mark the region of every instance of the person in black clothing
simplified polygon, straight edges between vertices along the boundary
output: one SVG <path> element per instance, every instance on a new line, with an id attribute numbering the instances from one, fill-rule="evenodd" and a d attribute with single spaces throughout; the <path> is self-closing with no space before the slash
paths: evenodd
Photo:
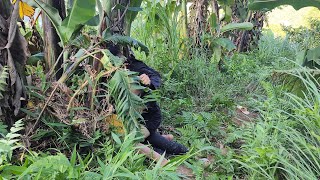
<path id="1" fill-rule="evenodd" d="M 158 153 L 163 153 L 164 151 L 168 154 L 176 155 L 185 153 L 189 150 L 186 147 L 176 142 L 169 140 L 157 132 L 157 130 L 160 126 L 162 119 L 161 111 L 156 101 L 151 101 L 146 104 L 147 109 L 142 115 L 145 121 L 146 128 L 149 130 L 150 134 L 146 139 L 146 142 L 150 143 L 155 149 Z M 148 87 L 153 90 L 159 88 L 161 84 L 161 78 L 159 73 L 153 69 L 149 67 L 143 62 L 138 60 L 133 57 L 131 57 L 128 62 L 127 69 L 131 71 L 138 72 L 141 82 L 144 86 Z M 142 93 L 141 95 L 142 97 L 146 94 Z"/>
<path id="2" fill-rule="evenodd" d="M 157 152 L 161 154 L 165 152 L 172 155 L 184 154 L 189 151 L 185 146 L 173 141 L 169 138 L 163 136 L 158 133 L 157 130 L 160 126 L 162 119 L 161 111 L 156 101 L 146 102 L 146 110 L 141 114 L 144 119 L 146 127 L 150 133 L 150 134 L 146 139 L 144 143 L 150 143 L 155 150 Z M 152 90 L 158 89 L 161 84 L 161 77 L 159 73 L 153 69 L 149 67 L 143 62 L 138 60 L 132 55 L 131 55 L 126 62 L 126 68 L 131 71 L 138 72 L 140 79 L 142 85 L 151 89 Z M 112 54 L 119 57 L 120 53 L 118 46 L 109 46 L 109 49 Z M 145 91 L 138 94 L 142 97 L 146 95 Z"/>

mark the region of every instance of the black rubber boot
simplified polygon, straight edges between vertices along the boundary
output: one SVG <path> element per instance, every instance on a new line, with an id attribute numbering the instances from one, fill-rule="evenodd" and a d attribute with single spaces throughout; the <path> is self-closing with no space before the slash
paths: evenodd
<path id="1" fill-rule="evenodd" d="M 149 143 L 156 149 L 160 149 L 159 151 L 161 150 L 166 151 L 167 154 L 175 155 L 179 155 L 184 154 L 188 152 L 188 149 L 183 145 L 177 142 L 168 140 L 162 136 L 157 132 L 154 132 L 150 134 L 150 136 L 145 140 Z"/>

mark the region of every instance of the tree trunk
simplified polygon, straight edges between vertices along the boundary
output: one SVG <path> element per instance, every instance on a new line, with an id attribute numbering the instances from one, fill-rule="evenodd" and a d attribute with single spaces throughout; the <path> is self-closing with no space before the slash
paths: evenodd
<path id="1" fill-rule="evenodd" d="M 129 7 L 129 0 L 111 0 L 107 3 L 106 7 L 107 7 L 106 11 L 107 17 L 111 17 L 107 19 L 107 27 L 105 28 L 109 28 L 112 34 L 125 34 L 125 26 L 126 28 L 125 21 L 125 14 L 129 11 L 127 11 L 126 7 Z M 123 5 L 121 6 L 126 8 L 124 9 L 122 9 L 112 10 L 112 7 L 114 7 L 118 4 Z"/>
<path id="2" fill-rule="evenodd" d="M 187 5 L 187 0 L 182 0 L 182 14 L 183 20 L 182 33 L 182 37 L 184 38 L 188 38 L 188 20 Z"/>
<path id="3" fill-rule="evenodd" d="M 5 91 L 0 91 L 3 96 L 0 100 L 0 119 L 5 120 L 7 125 L 11 126 L 18 117 L 22 103 L 26 101 L 26 96 L 25 83 L 26 85 L 25 68 L 26 61 L 29 54 L 27 47 L 27 42 L 21 34 L 17 25 L 17 21 L 19 16 L 19 1 L 16 2 L 15 6 L 12 5 L 10 0 L 1 0 L 0 3 L 0 70 L 2 73 L 6 65 L 9 69 L 9 75 L 6 79 L 7 86 L 5 87 Z"/>
<path id="4" fill-rule="evenodd" d="M 238 31 L 237 33 L 232 40 L 237 47 L 237 51 L 240 52 L 244 52 L 249 51 L 252 47 L 256 47 L 261 35 L 261 29 L 263 28 L 263 24 L 265 16 L 265 12 L 255 12 L 251 11 L 248 9 L 248 5 L 249 1 L 247 0 L 237 0 L 233 7 L 232 8 L 233 15 L 232 16 L 232 21 L 235 22 L 249 22 L 253 23 L 254 27 L 252 30 L 242 31 Z"/>
<path id="5" fill-rule="evenodd" d="M 63 68 L 62 66 L 63 62 L 63 58 L 58 58 L 62 52 L 62 47 L 58 44 L 60 43 L 60 39 L 58 35 L 49 18 L 45 15 L 43 15 L 44 40 L 44 48 L 46 64 L 46 70 L 47 72 L 54 67 L 55 64 L 58 59 L 57 66 L 55 68 L 56 75 L 56 79 L 60 78 L 63 72 Z M 64 0 L 42 0 L 46 3 L 50 5 L 58 10 L 61 17 L 63 19 L 66 17 L 65 4 Z"/>
<path id="6" fill-rule="evenodd" d="M 193 37 L 194 41 L 194 45 L 197 47 L 201 47 L 202 46 L 201 37 L 206 31 L 207 20 L 207 16 L 208 0 L 194 0 L 192 7 L 193 15 L 191 21 L 191 25 L 190 37 Z"/>

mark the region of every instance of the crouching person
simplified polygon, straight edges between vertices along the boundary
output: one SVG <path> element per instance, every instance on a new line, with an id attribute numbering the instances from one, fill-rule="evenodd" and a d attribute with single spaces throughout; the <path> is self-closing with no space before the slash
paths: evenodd
<path id="1" fill-rule="evenodd" d="M 159 106 L 156 101 L 146 102 L 146 108 L 142 115 L 144 119 L 145 124 L 145 128 L 141 128 L 145 136 L 145 141 L 141 144 L 141 148 L 140 152 L 155 160 L 159 160 L 161 156 L 160 154 L 166 153 L 167 154 L 174 155 L 185 154 L 189 150 L 184 146 L 174 141 L 172 135 L 160 135 L 157 130 L 160 126 L 162 121 L 161 111 Z M 137 60 L 132 54 L 125 63 L 128 70 L 139 73 L 139 76 L 141 84 L 142 85 L 152 90 L 158 89 L 161 84 L 161 78 L 159 73 L 153 69 L 148 66 L 144 62 Z M 120 51 L 120 47 L 113 45 L 109 45 L 109 49 L 112 54 L 116 56 L 123 56 Z M 135 92 L 141 97 L 143 97 L 149 93 L 141 90 L 140 92 Z M 153 150 L 142 144 L 150 144 L 154 150 Z M 167 160 L 165 159 L 162 164 L 166 164 Z"/>

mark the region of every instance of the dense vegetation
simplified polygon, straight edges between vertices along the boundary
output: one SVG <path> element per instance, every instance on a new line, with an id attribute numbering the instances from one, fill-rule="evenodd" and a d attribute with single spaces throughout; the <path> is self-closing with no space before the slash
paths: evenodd
<path id="1" fill-rule="evenodd" d="M 320 7 L 319 1 L 254 1 L 196 0 L 192 1 L 162 1 L 156 2 L 152 0 L 110 1 L 77 0 L 73 1 L 45 1 L 33 0 L 12 2 L 4 0 L 0 3 L 0 49 L 1 53 L 0 96 L 0 179 L 202 179 L 320 179 L 320 93 L 319 89 L 320 23 L 318 19 L 309 19 L 310 28 L 283 27 L 286 37 L 275 37 L 273 32 L 262 29 L 266 12 L 283 4 L 290 4 L 297 9 L 307 6 Z M 191 149 L 187 154 L 170 158 L 170 163 L 162 167 L 160 162 L 153 162 L 137 152 L 135 144 L 141 140 L 138 121 L 143 103 L 154 98 L 160 103 L 164 121 L 159 131 L 173 134 L 177 140 Z M 161 73 L 163 81 L 161 89 L 144 99 L 135 96 L 131 91 L 140 88 L 135 73 L 126 71 L 123 65 L 124 59 L 112 55 L 107 48 L 108 43 L 122 44 L 124 55 L 130 46 L 137 57 Z M 18 17 L 31 16 L 31 20 L 23 22 Z M 37 14 L 48 17 L 39 22 Z M 31 6 L 38 9 L 34 17 Z"/>

